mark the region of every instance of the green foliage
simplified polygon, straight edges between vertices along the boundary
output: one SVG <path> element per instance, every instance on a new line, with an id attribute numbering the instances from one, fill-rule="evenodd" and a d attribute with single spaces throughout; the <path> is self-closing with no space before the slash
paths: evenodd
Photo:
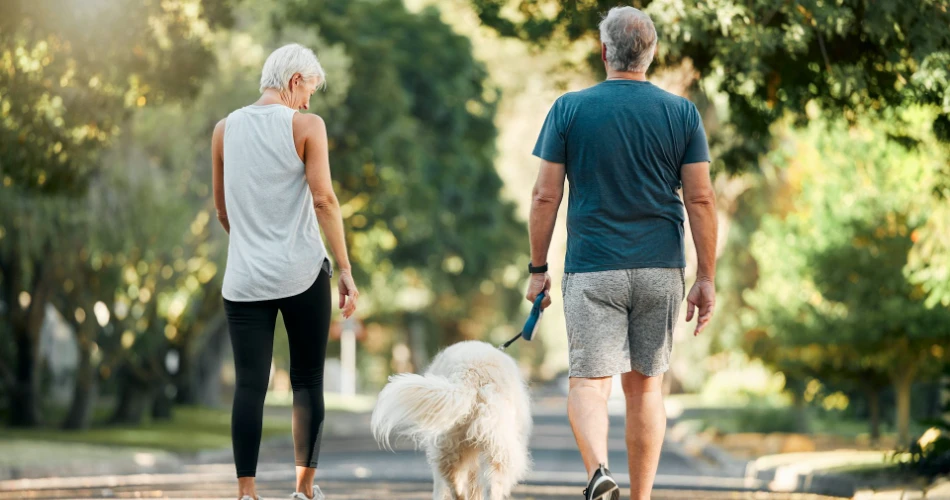
<path id="1" fill-rule="evenodd" d="M 296 0 L 287 8 L 286 22 L 315 30 L 326 43 L 342 47 L 351 65 L 346 96 L 339 105 L 319 108 L 327 122 L 334 178 L 351 229 L 348 235 L 360 282 L 372 282 L 379 314 L 434 306 L 426 316 L 452 331 L 457 320 L 472 314 L 473 301 L 486 303 L 484 318 L 494 323 L 514 312 L 520 304 L 515 280 L 504 279 L 506 268 L 525 252 L 514 242 L 526 241 L 524 225 L 514 217 L 514 203 L 500 199 L 502 182 L 494 168 L 497 92 L 486 86 L 487 71 L 472 55 L 471 42 L 442 22 L 436 9 L 430 7 L 416 14 L 406 10 L 401 1 Z M 334 75 L 329 74 L 329 87 L 334 87 Z"/>
<path id="2" fill-rule="evenodd" d="M 162 2 L 154 1 L 126 3 L 104 2 L 79 3 L 62 0 L 10 0 L 0 4 L 0 174 L 4 186 L 22 189 L 82 194 L 91 176 L 97 169 L 97 153 L 110 144 L 121 128 L 128 109 L 193 96 L 212 64 L 212 55 L 205 45 L 204 34 L 209 30 L 209 20 L 203 16 L 199 1 Z M 223 21 L 225 10 L 218 0 L 204 0 L 216 17 L 211 22 Z"/>
<path id="3" fill-rule="evenodd" d="M 909 276 L 912 282 L 921 286 L 928 296 L 927 305 L 931 307 L 950 307 L 950 231 L 946 231 L 950 224 L 950 189 L 944 188 L 926 223 L 921 229 L 920 238 L 916 243 L 909 256 L 908 267 Z"/>
<path id="4" fill-rule="evenodd" d="M 729 414 L 720 419 L 707 421 L 707 427 L 714 427 L 719 433 L 740 433 L 745 432 L 768 433 L 792 433 L 800 431 L 802 425 L 800 413 L 786 407 L 751 407 L 733 409 Z"/>
<path id="5" fill-rule="evenodd" d="M 747 322 L 745 345 L 751 355 L 760 356 L 795 381 L 814 377 L 827 384 L 852 390 L 877 391 L 890 381 L 898 392 L 898 426 L 903 440 L 908 437 L 911 381 L 932 376 L 947 362 L 943 346 L 950 340 L 950 309 L 929 307 L 923 287 L 907 279 L 908 255 L 923 232 L 936 200 L 929 194 L 945 160 L 944 150 L 927 142 L 925 134 L 917 135 L 918 148 L 910 149 L 884 138 L 885 131 L 865 125 L 850 128 L 841 123 L 824 124 L 815 122 L 787 143 L 789 163 L 782 171 L 784 185 L 772 191 L 777 210 L 765 217 L 752 239 L 751 251 L 759 273 L 757 285 L 743 296 L 756 313 Z M 927 116 L 906 116 L 908 122 L 920 121 Z M 778 152 L 772 161 L 782 162 Z"/>
<path id="6" fill-rule="evenodd" d="M 398 2 L 336 2 L 318 17 L 307 3 L 258 2 L 242 4 L 234 13 L 228 0 L 147 1 L 128 6 L 99 4 L 82 6 L 46 0 L 34 11 L 6 2 L 0 11 L 22 22 L 0 32 L 0 179 L 0 269 L 4 283 L 3 313 L 19 311 L 20 289 L 28 291 L 37 309 L 53 303 L 75 330 L 82 357 L 106 393 L 119 392 L 115 419 L 136 423 L 171 382 L 188 381 L 165 371 L 166 353 L 179 353 L 183 371 L 196 361 L 203 335 L 221 321 L 220 284 L 227 241 L 212 219 L 209 141 L 215 121 L 258 98 L 258 81 L 264 58 L 276 47 L 293 41 L 314 48 L 329 76 L 329 90 L 314 97 L 314 110 L 326 118 L 330 135 L 332 172 L 348 226 L 349 249 L 374 322 L 390 329 L 405 324 L 404 313 L 431 307 L 437 312 L 423 316 L 436 333 L 426 340 L 434 347 L 457 335 L 481 336 L 504 321 L 521 305 L 513 263 L 524 252 L 511 241 L 525 241 L 524 225 L 514 217 L 513 204 L 500 199 L 501 181 L 494 169 L 496 91 L 486 87 L 486 69 L 471 57 L 471 43 L 441 22 L 435 10 L 412 14 Z M 11 336 L 4 328 L 0 376 L 12 387 L 17 366 Z M 102 30 L 82 30 L 70 16 L 76 10 L 80 21 L 96 13 Z M 371 37 L 356 27 L 372 26 Z"/>
<path id="7" fill-rule="evenodd" d="M 820 108 L 853 121 L 872 114 L 895 120 L 893 109 L 914 104 L 933 105 L 940 113 L 931 120 L 940 140 L 950 142 L 950 29 L 950 2 L 944 0 L 883 1 L 870 3 L 862 0 L 777 2 L 768 0 L 701 2 L 693 0 L 639 0 L 628 3 L 651 14 L 660 36 L 658 64 L 665 67 L 677 66 L 687 59 L 698 72 L 702 90 L 728 95 L 728 118 L 720 166 L 732 171 L 750 169 L 770 147 L 769 125 L 788 114 L 804 122 L 808 103 L 815 102 Z M 470 0 L 482 21 L 502 34 L 541 44 L 560 39 L 587 43 L 597 39 L 597 25 L 603 15 L 618 2 L 611 0 L 580 2 L 553 2 L 534 0 Z M 598 52 L 591 52 L 590 65 L 600 73 L 602 67 Z"/>
<path id="8" fill-rule="evenodd" d="M 909 150 L 880 138 L 881 132 L 865 128 L 849 130 L 841 126 L 812 125 L 796 145 L 792 162 L 785 173 L 793 201 L 791 211 L 766 217 L 753 239 L 752 250 L 760 274 L 757 288 L 746 296 L 757 310 L 757 322 L 768 336 L 800 349 L 793 361 L 785 351 L 773 351 L 775 362 L 802 362 L 816 370 L 825 363 L 836 363 L 833 369 L 842 370 L 876 367 L 883 370 L 901 358 L 903 366 L 912 359 L 940 361 L 929 354 L 931 345 L 947 340 L 950 310 L 927 308 L 923 289 L 907 281 L 904 270 L 911 249 L 933 206 L 927 191 L 943 158 L 937 150 Z M 839 346 L 828 353 L 807 346 Z"/>

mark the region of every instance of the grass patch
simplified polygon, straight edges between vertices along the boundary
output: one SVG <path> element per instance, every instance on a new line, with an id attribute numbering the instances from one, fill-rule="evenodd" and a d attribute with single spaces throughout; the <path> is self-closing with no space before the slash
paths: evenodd
<path id="1" fill-rule="evenodd" d="M 911 476 L 902 472 L 896 463 L 882 461 L 881 463 L 870 463 L 850 464 L 829 469 L 830 472 L 845 474 L 862 479 L 877 479 L 883 477 L 901 478 L 903 479 Z"/>
<path id="2" fill-rule="evenodd" d="M 51 428 L 27 429 L 17 429 L 5 428 L 0 429 L 0 440 L 23 440 L 80 443 L 97 445 L 151 448 L 177 452 L 194 452 L 205 449 L 226 448 L 231 446 L 230 425 L 230 410 L 201 407 L 176 406 L 171 420 L 148 422 L 136 427 L 113 426 L 107 427 L 97 427 L 82 431 L 67 431 Z M 286 416 L 273 416 L 265 415 L 263 425 L 263 438 L 289 434 L 291 430 L 291 419 Z"/>
<path id="3" fill-rule="evenodd" d="M 720 433 L 724 434 L 743 433 L 792 433 L 798 431 L 801 425 L 799 414 L 787 407 L 759 407 L 727 408 L 719 407 L 708 411 L 698 410 L 691 411 L 690 420 L 696 420 L 701 422 L 700 428 L 704 430 L 713 428 Z"/>
<path id="4" fill-rule="evenodd" d="M 811 408 L 804 410 L 797 410 L 790 406 L 760 406 L 732 407 L 714 406 L 702 408 L 697 406 L 689 409 L 686 420 L 697 420 L 703 423 L 699 426 L 701 430 L 714 428 L 722 434 L 745 433 L 797 433 L 830 435 L 852 439 L 867 435 L 870 430 L 868 421 L 847 418 L 833 413 L 821 412 Z M 918 435 L 927 429 L 916 422 L 912 422 L 910 427 L 911 435 Z M 895 434 L 897 430 L 883 422 L 880 429 L 883 435 Z"/>

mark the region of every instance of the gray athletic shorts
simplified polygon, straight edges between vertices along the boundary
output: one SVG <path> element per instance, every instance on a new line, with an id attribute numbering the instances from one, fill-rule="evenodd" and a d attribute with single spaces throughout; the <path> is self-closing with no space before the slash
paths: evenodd
<path id="1" fill-rule="evenodd" d="M 562 281 L 562 288 L 569 345 L 569 376 L 587 378 L 606 377 L 635 370 L 647 376 L 657 376 L 668 370 L 674 328 L 685 293 L 684 269 L 680 268 L 643 268 L 581 273 L 566 273 Z"/>

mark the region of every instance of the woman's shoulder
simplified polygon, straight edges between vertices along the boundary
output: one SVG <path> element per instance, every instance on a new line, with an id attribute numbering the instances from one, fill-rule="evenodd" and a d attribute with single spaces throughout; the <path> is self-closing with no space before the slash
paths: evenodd
<path id="1" fill-rule="evenodd" d="M 219 120 L 215 125 L 212 137 L 213 141 L 222 140 L 225 134 L 228 117 L 226 117 Z"/>
<path id="2" fill-rule="evenodd" d="M 322 117 L 316 114 L 296 112 L 293 117 L 293 132 L 295 141 L 313 137 L 326 136 L 326 125 Z"/>
<path id="3" fill-rule="evenodd" d="M 325 128 L 325 123 L 322 117 L 316 114 L 310 113 L 304 113 L 296 112 L 293 117 L 293 121 L 295 128 L 298 126 L 305 128 Z"/>

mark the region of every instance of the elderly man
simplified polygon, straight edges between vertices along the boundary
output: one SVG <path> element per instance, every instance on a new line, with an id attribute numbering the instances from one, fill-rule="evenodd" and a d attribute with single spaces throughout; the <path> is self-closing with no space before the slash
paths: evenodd
<path id="1" fill-rule="evenodd" d="M 554 104 L 545 121 L 533 153 L 542 160 L 533 196 L 530 220 L 531 262 L 528 301 L 550 288 L 547 255 L 566 178 L 570 181 L 567 251 L 562 289 L 569 341 L 570 387 L 567 412 L 590 480 L 584 495 L 587 500 L 618 500 L 620 490 L 607 468 L 608 399 L 612 376 L 620 373 L 626 400 L 626 436 L 632 500 L 649 500 L 666 427 L 660 376 L 668 369 L 674 327 L 685 291 L 684 210 L 688 215 L 698 258 L 697 280 L 688 294 L 687 322 L 699 308 L 695 334 L 699 334 L 713 316 L 715 257 L 717 225 L 709 169 L 709 153 L 701 117 L 692 102 L 660 89 L 646 80 L 646 72 L 657 50 L 657 35 L 650 17 L 631 6 L 612 9 L 601 23 L 602 58 L 607 69 L 607 80 L 587 89 L 562 95 Z M 677 193 L 682 185 L 683 199 Z"/>

